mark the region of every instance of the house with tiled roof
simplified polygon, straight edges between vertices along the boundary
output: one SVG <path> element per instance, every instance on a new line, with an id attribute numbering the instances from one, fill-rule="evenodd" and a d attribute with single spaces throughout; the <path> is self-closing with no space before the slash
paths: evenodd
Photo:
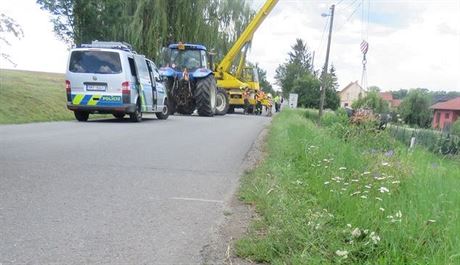
<path id="1" fill-rule="evenodd" d="M 350 108 L 353 102 L 359 99 L 360 98 L 365 97 L 367 93 L 358 83 L 358 81 L 354 81 L 356 82 L 351 82 L 344 88 L 340 91 L 339 90 L 338 94 L 340 98 L 340 107 L 344 108 L 346 107 Z"/>
<path id="2" fill-rule="evenodd" d="M 396 109 L 401 104 L 401 100 L 398 99 L 394 99 L 393 96 L 392 92 L 380 92 L 379 94 L 382 99 L 387 102 L 390 109 Z"/>
<path id="3" fill-rule="evenodd" d="M 460 114 L 460 97 L 455 98 L 444 102 L 439 102 L 431 106 L 430 109 L 433 109 L 434 113 L 434 119 L 433 117 L 432 128 L 443 129 L 447 126 L 449 126 L 455 122 L 459 118 Z"/>

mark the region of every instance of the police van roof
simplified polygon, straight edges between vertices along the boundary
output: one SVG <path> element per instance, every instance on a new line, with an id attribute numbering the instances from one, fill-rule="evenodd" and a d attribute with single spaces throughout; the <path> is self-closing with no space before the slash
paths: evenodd
<path id="1" fill-rule="evenodd" d="M 136 53 L 130 44 L 125 42 L 112 42 L 98 41 L 94 41 L 90 44 L 81 44 L 76 47 L 79 48 L 100 48 L 113 49 L 117 49 L 129 52 Z"/>

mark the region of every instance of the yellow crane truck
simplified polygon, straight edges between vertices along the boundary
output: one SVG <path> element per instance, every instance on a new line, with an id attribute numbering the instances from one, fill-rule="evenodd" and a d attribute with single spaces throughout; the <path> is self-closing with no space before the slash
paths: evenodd
<path id="1" fill-rule="evenodd" d="M 217 81 L 217 87 L 226 90 L 229 100 L 228 114 L 234 112 L 234 108 L 242 108 L 244 104 L 243 97 L 243 90 L 249 87 L 251 96 L 250 103 L 250 113 L 254 110 L 256 103 L 254 97 L 255 93 L 260 89 L 257 69 L 254 67 L 247 67 L 245 61 L 247 52 L 255 32 L 272 10 L 279 0 L 267 0 L 260 10 L 257 13 L 222 60 L 215 69 L 214 74 Z M 239 63 L 234 73 L 231 72 L 233 63 L 238 57 L 239 55 Z"/>

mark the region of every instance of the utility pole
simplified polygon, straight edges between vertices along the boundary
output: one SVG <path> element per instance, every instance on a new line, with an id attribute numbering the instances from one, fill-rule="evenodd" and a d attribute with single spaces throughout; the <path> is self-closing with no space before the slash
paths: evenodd
<path id="1" fill-rule="evenodd" d="M 331 11 L 330 18 L 331 16 L 330 23 L 329 32 L 327 48 L 326 55 L 325 64 L 322 72 L 321 79 L 321 94 L 320 98 L 319 115 L 320 120 L 323 114 L 324 103 L 325 97 L 326 87 L 325 81 L 328 70 L 328 65 L 330 49 L 332 32 L 333 25 L 334 13 L 335 5 L 332 5 L 330 9 L 331 9 Z"/>

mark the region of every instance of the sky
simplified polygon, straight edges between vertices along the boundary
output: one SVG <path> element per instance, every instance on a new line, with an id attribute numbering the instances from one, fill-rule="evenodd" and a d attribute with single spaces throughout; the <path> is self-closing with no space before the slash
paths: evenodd
<path id="1" fill-rule="evenodd" d="M 320 69 L 324 64 L 327 39 L 327 24 L 330 18 L 321 16 L 323 12 L 329 14 L 331 5 L 336 4 L 333 26 L 331 49 L 329 62 L 335 66 L 340 89 L 352 82 L 362 80 L 362 54 L 359 47 L 363 39 L 369 43 L 369 50 L 367 54 L 367 85 L 380 87 L 383 91 L 421 87 L 433 90 L 460 91 L 460 0 L 307 0 L 280 0 L 254 35 L 252 47 L 247 59 L 267 70 L 269 81 L 274 82 L 275 69 L 287 60 L 287 55 L 296 39 L 300 38 L 306 42 L 310 51 L 315 51 L 314 69 Z M 0 42 L 0 52 L 10 54 L 13 61 L 17 64 L 16 68 L 4 60 L 0 59 L 0 68 L 16 69 L 64 73 L 68 55 L 68 47 L 55 36 L 49 14 L 41 10 L 34 0 L 1 0 L 0 11 L 13 18 L 23 27 L 24 36 L 20 41 L 6 35 L 12 46 Z M 263 4 L 264 0 L 250 0 L 253 7 L 258 10 Z"/>

